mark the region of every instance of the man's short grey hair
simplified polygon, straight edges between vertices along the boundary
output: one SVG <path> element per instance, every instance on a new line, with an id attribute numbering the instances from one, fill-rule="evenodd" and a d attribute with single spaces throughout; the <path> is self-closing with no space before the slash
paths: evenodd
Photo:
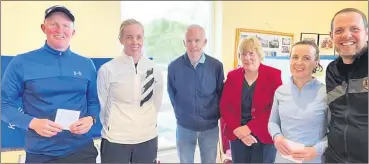
<path id="1" fill-rule="evenodd" d="M 188 26 L 187 27 L 185 31 L 185 34 L 187 34 L 190 29 L 198 28 L 199 29 L 203 32 L 204 36 L 204 39 L 206 39 L 206 36 L 205 31 L 203 27 L 197 24 L 192 24 Z"/>
<path id="2" fill-rule="evenodd" d="M 121 23 L 119 31 L 119 36 L 117 37 L 121 38 L 123 36 L 123 32 L 124 28 L 130 25 L 136 24 L 139 25 L 144 29 L 144 28 L 141 22 L 138 21 L 134 19 L 129 19 L 125 20 Z"/>
<path id="3" fill-rule="evenodd" d="M 342 13 L 353 12 L 358 13 L 361 17 L 365 28 L 367 29 L 368 27 L 368 21 L 366 15 L 361 11 L 355 8 L 345 8 L 341 10 L 336 13 L 333 17 L 331 21 L 331 32 L 333 32 L 334 24 L 333 24 L 335 19 L 337 15 Z"/>

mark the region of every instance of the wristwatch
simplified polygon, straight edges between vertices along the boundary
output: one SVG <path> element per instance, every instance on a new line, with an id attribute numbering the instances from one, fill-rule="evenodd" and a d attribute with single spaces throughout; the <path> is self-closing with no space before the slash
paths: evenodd
<path id="1" fill-rule="evenodd" d="M 93 125 L 96 124 L 97 120 L 96 122 L 96 117 L 90 115 L 90 116 L 93 120 Z"/>

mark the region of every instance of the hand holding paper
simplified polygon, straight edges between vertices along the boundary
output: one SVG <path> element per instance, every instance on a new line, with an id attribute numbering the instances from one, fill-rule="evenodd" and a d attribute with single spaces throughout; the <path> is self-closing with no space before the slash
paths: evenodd
<path id="1" fill-rule="evenodd" d="M 80 119 L 76 122 L 71 125 L 70 127 L 70 131 L 75 134 L 84 134 L 88 132 L 91 128 L 93 124 L 93 118 L 90 116 L 86 117 L 84 117 Z"/>
<path id="2" fill-rule="evenodd" d="M 283 157 L 294 162 L 299 163 L 303 163 L 301 162 L 305 159 L 304 158 L 295 158 L 297 157 L 292 155 L 292 154 L 297 155 L 293 153 L 298 152 L 304 151 L 305 145 L 301 143 L 296 142 L 285 139 L 285 141 L 290 149 L 291 149 L 292 153 L 289 155 L 282 155 L 282 157 Z M 300 157 L 301 153 L 298 153 Z"/>
<path id="3" fill-rule="evenodd" d="M 286 156 L 291 154 L 291 150 L 289 145 L 288 145 L 284 136 L 280 134 L 279 134 L 274 137 L 274 143 L 276 148 L 281 154 Z"/>
<path id="4" fill-rule="evenodd" d="M 292 153 L 292 157 L 297 160 L 306 161 L 310 161 L 317 157 L 318 155 L 316 149 L 313 147 L 304 147 L 304 149 L 300 150 L 293 151 Z"/>
<path id="5" fill-rule="evenodd" d="M 33 118 L 30 123 L 29 126 L 29 128 L 34 130 L 38 134 L 44 137 L 50 137 L 54 136 L 58 133 L 62 131 L 62 126 L 54 122 L 47 119 L 43 119 Z"/>
<path id="6" fill-rule="evenodd" d="M 77 111 L 65 109 L 58 109 L 55 120 L 56 123 L 61 125 L 64 131 L 65 130 L 69 130 L 69 128 L 71 125 L 79 120 L 80 112 L 81 111 Z"/>

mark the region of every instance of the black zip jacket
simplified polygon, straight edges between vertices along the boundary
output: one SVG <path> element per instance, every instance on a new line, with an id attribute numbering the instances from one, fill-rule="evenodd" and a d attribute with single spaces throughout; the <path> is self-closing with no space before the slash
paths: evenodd
<path id="1" fill-rule="evenodd" d="M 353 63 L 349 65 L 343 64 L 342 58 L 339 57 L 328 65 L 326 75 L 326 82 L 327 96 L 331 117 L 329 125 L 328 140 L 328 147 L 326 153 L 325 152 L 326 163 L 358 163 L 368 163 L 368 52 L 367 48 L 364 52 L 357 56 Z"/>

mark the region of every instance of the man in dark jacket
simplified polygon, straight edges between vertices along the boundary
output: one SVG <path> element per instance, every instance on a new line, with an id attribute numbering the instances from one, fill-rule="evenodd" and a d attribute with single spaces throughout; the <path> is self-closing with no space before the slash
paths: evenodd
<path id="1" fill-rule="evenodd" d="M 340 10 L 334 16 L 331 23 L 331 37 L 335 45 L 335 48 L 339 55 L 339 57 L 328 65 L 326 75 L 327 94 L 328 103 L 331 114 L 331 118 L 329 126 L 328 139 L 328 147 L 325 156 L 325 163 L 368 163 L 368 24 L 367 19 L 364 13 L 356 9 L 350 8 Z"/>
<path id="2" fill-rule="evenodd" d="M 202 163 L 216 163 L 217 151 L 217 146 L 219 139 L 219 130 L 218 121 L 220 117 L 219 102 L 222 92 L 224 76 L 223 66 L 220 61 L 204 53 L 203 49 L 207 42 L 206 36 L 203 27 L 196 25 L 189 25 L 186 30 L 184 42 L 186 49 L 186 53 L 173 61 L 168 67 L 168 92 L 175 114 L 177 121 L 177 128 L 176 132 L 177 148 L 180 163 L 194 163 L 194 156 L 196 145 L 199 145 L 201 160 Z"/>

